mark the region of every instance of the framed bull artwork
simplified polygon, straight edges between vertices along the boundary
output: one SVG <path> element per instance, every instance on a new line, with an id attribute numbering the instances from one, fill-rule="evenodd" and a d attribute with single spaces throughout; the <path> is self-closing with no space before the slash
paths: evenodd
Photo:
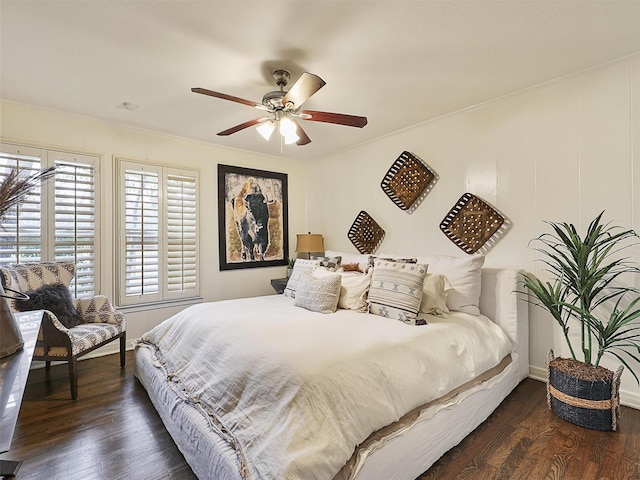
<path id="1" fill-rule="evenodd" d="M 258 267 L 287 265 L 288 241 L 287 174 L 266 171 L 226 165 L 218 165 L 218 201 L 220 270 L 227 270 Z"/>

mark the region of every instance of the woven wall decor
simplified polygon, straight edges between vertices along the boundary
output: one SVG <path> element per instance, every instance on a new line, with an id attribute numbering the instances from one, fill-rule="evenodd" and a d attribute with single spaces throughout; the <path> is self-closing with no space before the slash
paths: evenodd
<path id="1" fill-rule="evenodd" d="M 372 254 L 377 250 L 385 236 L 385 232 L 375 220 L 365 211 L 360 211 L 350 228 L 347 236 L 361 254 Z"/>
<path id="2" fill-rule="evenodd" d="M 444 234 L 456 245 L 466 253 L 472 254 L 478 251 L 501 227 L 505 221 L 504 217 L 491 206 L 484 201 L 470 193 L 464 193 L 442 221 L 440 227 Z"/>
<path id="3" fill-rule="evenodd" d="M 390 199 L 401 209 L 411 213 L 415 210 L 435 184 L 438 177 L 421 159 L 408 151 L 404 151 L 391 166 L 385 175 L 381 183 L 381 188 Z"/>

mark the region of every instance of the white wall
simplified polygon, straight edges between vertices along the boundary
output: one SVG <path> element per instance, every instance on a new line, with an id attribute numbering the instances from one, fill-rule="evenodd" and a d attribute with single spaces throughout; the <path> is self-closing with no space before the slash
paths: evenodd
<path id="1" fill-rule="evenodd" d="M 590 219 L 606 208 L 606 219 L 640 231 L 640 209 L 636 207 L 640 186 L 640 56 L 634 56 L 428 122 L 309 164 L 307 181 L 307 224 L 312 231 L 324 233 L 326 249 L 356 252 L 346 235 L 359 210 L 366 210 L 387 232 L 379 251 L 465 255 L 439 231 L 439 223 L 464 191 L 476 194 L 498 208 L 512 223 L 511 229 L 487 254 L 486 265 L 496 267 L 516 267 L 540 274 L 541 267 L 528 241 L 546 230 L 543 220 L 575 222 L 583 231 Z M 380 183 L 389 167 L 404 149 L 418 155 L 438 173 L 439 181 L 415 212 L 407 214 L 394 205 L 380 188 Z M 544 377 L 547 348 L 553 347 L 557 354 L 565 352 L 560 334 L 542 311 L 532 308 L 530 314 L 531 371 L 534 376 Z M 622 384 L 622 401 L 640 408 L 640 388 L 629 373 L 625 371 Z M 604 366 L 617 368 L 617 361 L 609 359 Z"/>
<path id="2" fill-rule="evenodd" d="M 214 146 L 209 144 L 144 131 L 30 106 L 4 101 L 0 105 L 0 135 L 2 141 L 95 154 L 101 157 L 101 188 L 103 195 L 101 218 L 101 283 L 102 293 L 114 298 L 114 240 L 116 233 L 114 227 L 113 160 L 115 156 L 136 160 L 147 160 L 157 163 L 187 166 L 199 169 L 201 186 L 200 197 L 200 246 L 202 295 L 205 301 L 269 294 L 274 294 L 269 279 L 285 276 L 285 267 L 255 268 L 220 272 L 219 267 L 218 244 L 217 173 L 218 163 L 288 173 L 289 199 L 289 223 L 290 249 L 295 248 L 295 234 L 305 229 L 304 195 L 305 167 L 304 162 L 270 156 L 266 156 Z M 158 323 L 184 307 L 172 307 L 140 312 L 127 312 L 127 337 L 132 341 Z M 99 354 L 117 350 L 116 342 L 100 349 Z"/>
<path id="3" fill-rule="evenodd" d="M 284 172 L 289 174 L 289 245 L 294 249 L 296 232 L 311 230 L 324 234 L 326 249 L 355 251 L 346 234 L 359 210 L 367 210 L 387 232 L 381 249 L 385 251 L 465 255 L 442 234 L 437 225 L 463 192 L 475 193 L 497 207 L 513 223 L 509 231 L 487 255 L 487 266 L 522 268 L 540 274 L 529 240 L 545 231 L 543 220 L 571 221 L 581 228 L 602 209 L 607 209 L 607 219 L 640 231 L 640 209 L 635 208 L 640 185 L 640 59 L 638 55 L 425 123 L 365 145 L 308 164 L 238 151 L 5 101 L 0 104 L 0 137 L 5 141 L 98 154 L 102 159 L 102 187 L 106 195 L 102 213 L 102 283 L 105 293 L 112 294 L 113 223 L 112 172 L 114 156 L 199 167 L 202 187 L 201 246 L 203 298 L 209 300 L 273 293 L 268 280 L 284 275 L 284 267 L 219 272 L 218 260 L 217 207 L 216 164 L 221 163 Z M 403 150 L 411 151 L 428 163 L 439 174 L 439 181 L 419 208 L 411 215 L 401 211 L 383 193 L 379 184 L 392 163 Z M 531 373 L 543 377 L 546 352 L 549 346 L 564 354 L 562 339 L 547 316 L 537 309 L 530 309 Z M 179 309 L 174 308 L 127 314 L 129 338 L 133 339 Z M 625 371 L 622 387 L 623 402 L 640 408 L 640 390 L 632 376 Z M 605 366 L 616 367 L 616 361 L 608 361 Z"/>

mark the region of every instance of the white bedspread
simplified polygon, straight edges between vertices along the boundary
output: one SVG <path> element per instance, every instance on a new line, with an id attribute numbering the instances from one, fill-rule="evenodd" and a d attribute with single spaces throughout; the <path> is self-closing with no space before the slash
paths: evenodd
<path id="1" fill-rule="evenodd" d="M 166 370 L 168 380 L 186 401 L 194 404 L 209 416 L 211 423 L 236 449 L 240 462 L 246 464 L 245 478 L 257 479 L 331 479 L 349 459 L 357 445 L 371 433 L 395 421 L 411 409 L 437 398 L 498 364 L 512 349 L 508 337 L 488 318 L 455 313 L 446 319 L 428 316 L 429 326 L 414 326 L 369 314 L 342 310 L 328 316 L 294 307 L 292 299 L 279 295 L 201 304 L 187 308 L 144 335 L 139 346 L 153 349 L 159 365 Z"/>

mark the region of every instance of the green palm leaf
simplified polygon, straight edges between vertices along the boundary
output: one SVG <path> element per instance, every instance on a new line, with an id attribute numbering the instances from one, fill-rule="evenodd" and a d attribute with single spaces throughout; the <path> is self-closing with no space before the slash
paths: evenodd
<path id="1" fill-rule="evenodd" d="M 640 273 L 640 268 L 624 256 L 625 249 L 629 248 L 638 237 L 635 232 L 602 221 L 604 210 L 590 222 L 582 237 L 573 224 L 564 222 L 546 222 L 553 232 L 542 234 L 532 241 L 538 245 L 533 249 L 541 255 L 538 261 L 544 265 L 543 271 L 552 276 L 552 281 L 544 282 L 531 275 L 525 275 L 523 283 L 533 299 L 529 302 L 548 311 L 561 328 L 574 359 L 576 359 L 569 335 L 569 330 L 575 322 L 580 330 L 580 346 L 585 364 L 591 364 L 594 357 L 596 366 L 604 353 L 610 353 L 620 360 L 632 373 L 638 381 L 638 376 L 629 365 L 640 368 L 640 290 L 626 283 L 628 276 Z M 631 294 L 634 298 L 627 300 Z"/>

